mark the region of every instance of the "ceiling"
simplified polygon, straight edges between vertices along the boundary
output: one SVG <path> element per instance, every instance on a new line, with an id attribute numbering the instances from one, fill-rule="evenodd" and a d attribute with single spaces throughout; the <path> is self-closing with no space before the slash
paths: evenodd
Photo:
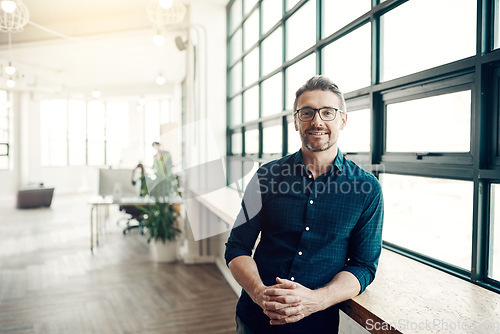
<path id="1" fill-rule="evenodd" d="M 8 33 L 0 33 L 0 65 L 4 67 L 10 62 L 25 76 L 14 89 L 30 90 L 55 94 L 89 95 L 93 89 L 99 89 L 103 95 L 137 94 L 142 95 L 152 92 L 168 91 L 172 84 L 181 82 L 185 75 L 186 61 L 186 51 L 177 50 L 174 40 L 177 35 L 186 38 L 186 32 L 189 10 L 183 23 L 169 28 L 164 34 L 166 38 L 165 44 L 159 48 L 151 42 L 155 31 L 146 14 L 146 6 L 149 0 L 23 0 L 30 13 L 30 22 L 25 26 L 24 31 L 11 34 L 11 47 L 8 43 Z M 201 2 L 224 7 L 228 0 L 181 0 L 189 7 Z M 159 87 L 154 80 L 161 72 L 167 80 L 166 85 Z M 5 88 L 6 75 L 0 78 L 0 88 Z"/>

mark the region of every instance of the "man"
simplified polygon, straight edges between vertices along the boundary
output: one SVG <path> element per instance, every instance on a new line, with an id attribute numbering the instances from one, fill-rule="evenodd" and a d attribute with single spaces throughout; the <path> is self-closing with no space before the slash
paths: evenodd
<path id="1" fill-rule="evenodd" d="M 156 154 L 154 156 L 153 169 L 155 176 L 155 180 L 149 180 L 148 184 L 149 194 L 155 198 L 166 197 L 170 196 L 176 192 L 177 188 L 176 178 L 175 177 L 172 170 L 172 165 L 173 167 L 171 156 L 169 152 L 162 149 L 162 145 L 158 142 L 152 142 L 152 147 L 156 150 Z"/>
<path id="2" fill-rule="evenodd" d="M 383 214 L 383 199 L 380 185 L 375 177 L 344 157 L 337 146 L 337 139 L 347 120 L 345 101 L 337 86 L 326 77 L 316 75 L 297 91 L 294 106 L 294 116 L 295 128 L 301 136 L 302 146 L 298 152 L 261 166 L 245 191 L 241 209 L 226 245 L 226 261 L 232 274 L 243 290 L 236 309 L 237 333 L 338 333 L 338 303 L 358 295 L 373 281 L 380 255 Z M 260 240 L 252 259 L 252 250 L 260 232 Z"/>

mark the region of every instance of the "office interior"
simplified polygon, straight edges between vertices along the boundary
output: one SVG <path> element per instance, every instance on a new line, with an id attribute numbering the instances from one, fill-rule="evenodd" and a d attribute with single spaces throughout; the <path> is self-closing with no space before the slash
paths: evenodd
<path id="1" fill-rule="evenodd" d="M 243 191 L 259 165 L 297 151 L 302 143 L 293 126 L 293 94 L 311 75 L 322 74 L 337 82 L 346 99 L 349 122 L 340 135 L 339 146 L 344 155 L 375 175 L 383 186 L 385 206 L 384 245 L 377 278 L 371 286 L 342 309 L 341 333 L 362 333 L 386 330 L 398 333 L 434 333 L 450 330 L 466 333 L 500 332 L 500 230 L 497 215 L 500 208 L 499 97 L 500 57 L 499 0 L 174 0 L 171 8 L 183 8 L 181 20 L 172 24 L 149 13 L 160 10 L 160 1 L 15 1 L 30 12 L 22 31 L 0 33 L 0 224 L 4 230 L 0 258 L 0 332 L 147 332 L 170 333 L 193 332 L 234 333 L 234 307 L 240 290 L 223 262 L 224 245 Z M 153 163 L 152 141 L 159 141 L 171 154 L 175 171 L 180 173 L 214 161 L 220 162 L 223 184 L 202 173 L 194 174 L 185 203 L 186 219 L 176 264 L 158 264 L 150 260 L 148 244 L 137 230 L 124 236 L 115 221 L 123 214 L 114 205 L 100 232 L 101 242 L 91 253 L 89 243 L 90 198 L 98 195 L 100 169 L 134 169 L 140 161 L 149 169 Z M 55 188 L 50 208 L 16 209 L 19 189 L 41 185 Z M 209 290 L 215 293 L 206 302 L 210 307 L 199 307 L 195 301 Z M 185 308 L 172 297 L 180 294 L 191 301 Z M 17 69 L 12 75 L 4 72 L 11 65 Z M 204 283 L 205 287 L 192 290 L 192 286 Z M 13 308 L 25 303 L 26 309 Z"/>

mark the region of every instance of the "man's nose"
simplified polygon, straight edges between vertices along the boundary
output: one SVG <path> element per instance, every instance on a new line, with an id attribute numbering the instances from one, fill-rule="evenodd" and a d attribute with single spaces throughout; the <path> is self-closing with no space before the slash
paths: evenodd
<path id="1" fill-rule="evenodd" d="M 315 110 L 315 114 L 313 120 L 310 121 L 311 125 L 317 126 L 318 127 L 322 125 L 323 123 L 322 118 L 321 120 L 320 114 L 318 110 Z"/>

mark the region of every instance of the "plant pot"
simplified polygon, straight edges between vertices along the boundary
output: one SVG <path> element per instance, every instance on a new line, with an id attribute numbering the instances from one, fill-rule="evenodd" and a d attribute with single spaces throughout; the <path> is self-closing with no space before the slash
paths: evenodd
<path id="1" fill-rule="evenodd" d="M 150 245 L 150 249 L 151 259 L 155 262 L 160 262 L 164 263 L 173 262 L 177 261 L 178 245 L 177 241 L 168 241 L 168 240 L 164 243 L 161 241 L 157 241 L 151 240 Z"/>

